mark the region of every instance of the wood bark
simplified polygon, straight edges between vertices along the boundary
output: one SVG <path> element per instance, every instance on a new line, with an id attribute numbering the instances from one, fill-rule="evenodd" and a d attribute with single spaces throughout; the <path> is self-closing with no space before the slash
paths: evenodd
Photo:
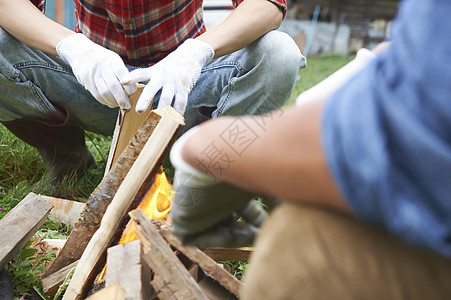
<path id="1" fill-rule="evenodd" d="M 156 172 L 160 166 L 168 147 L 180 124 L 180 116 L 175 112 L 173 108 L 168 106 L 161 110 L 161 118 L 150 137 L 145 144 L 142 150 L 130 169 L 106 210 L 101 222 L 100 226 L 92 237 L 85 249 L 71 281 L 63 299 L 80 299 L 84 294 L 84 290 L 88 280 L 93 276 L 93 272 L 99 260 L 106 250 L 108 245 L 122 220 L 129 208 L 139 189 L 147 178 Z"/>
<path id="2" fill-rule="evenodd" d="M 106 287 L 119 284 L 125 289 L 125 300 L 146 300 L 151 299 L 153 292 L 151 285 L 152 272 L 149 266 L 143 259 L 143 254 L 140 241 L 136 240 L 125 244 L 118 245 L 108 249 L 106 271 L 105 277 Z"/>
<path id="3" fill-rule="evenodd" d="M 130 217 L 135 223 L 135 231 L 142 243 L 144 251 L 145 257 L 161 284 L 167 289 L 163 295 L 159 295 L 159 288 L 154 286 L 155 291 L 159 299 L 176 299 L 191 300 L 207 299 L 207 298 L 191 275 L 174 253 L 167 243 L 160 235 L 151 221 L 147 219 L 143 212 L 139 210 L 135 210 L 129 213 Z M 171 291 L 168 294 L 167 290 Z"/>
<path id="4" fill-rule="evenodd" d="M 113 166 L 94 191 L 89 198 L 66 243 L 60 254 L 54 261 L 52 265 L 46 273 L 48 275 L 77 260 L 80 258 L 89 241 L 100 225 L 100 222 L 107 208 L 123 180 L 156 127 L 161 118 L 161 113 L 156 111 L 152 111 L 147 119 Z"/>
<path id="5" fill-rule="evenodd" d="M 4 217 L 0 221 L 0 269 L 2 269 L 27 242 L 42 225 L 45 221 L 49 213 L 53 206 L 40 196 L 33 193 L 30 193 Z"/>

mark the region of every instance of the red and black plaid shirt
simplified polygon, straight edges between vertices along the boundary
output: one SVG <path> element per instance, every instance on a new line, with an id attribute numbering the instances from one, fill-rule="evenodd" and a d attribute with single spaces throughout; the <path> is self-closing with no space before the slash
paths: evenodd
<path id="1" fill-rule="evenodd" d="M 81 32 L 93 41 L 119 54 L 127 64 L 138 66 L 154 64 L 174 50 L 186 39 L 196 37 L 206 31 L 202 16 L 202 0 L 165 0 L 75 0 L 76 9 L 75 13 L 78 23 L 75 30 Z M 286 15 L 286 0 L 268 0 L 280 7 Z M 45 0 L 30 0 L 43 11 L 45 4 Z M 245 0 L 232 0 L 235 7 Z"/>

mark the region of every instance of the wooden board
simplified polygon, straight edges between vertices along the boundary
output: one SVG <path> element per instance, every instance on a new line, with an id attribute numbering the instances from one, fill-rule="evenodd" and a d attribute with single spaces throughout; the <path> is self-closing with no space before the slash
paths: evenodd
<path id="1" fill-rule="evenodd" d="M 250 247 L 231 248 L 215 247 L 204 249 L 204 253 L 216 261 L 249 261 L 249 260 L 254 248 Z"/>
<path id="2" fill-rule="evenodd" d="M 135 210 L 129 213 L 130 217 L 135 223 L 135 231 L 141 241 L 144 251 L 145 257 L 159 281 L 164 283 L 164 287 L 171 293 L 164 292 L 165 296 L 159 294 L 159 288 L 154 286 L 158 299 L 164 299 L 169 296 L 172 299 L 177 299 L 198 300 L 207 298 L 191 275 L 174 253 L 167 243 L 160 235 L 154 225 L 147 218 L 141 210 Z"/>
<path id="3" fill-rule="evenodd" d="M 149 266 L 143 260 L 143 255 L 139 239 L 125 244 L 117 245 L 108 249 L 107 254 L 107 261 L 105 279 L 106 287 L 119 284 L 125 289 L 125 300 L 145 300 L 150 299 L 153 293 L 150 282 L 151 282 L 152 272 Z"/>
<path id="4" fill-rule="evenodd" d="M 177 237 L 176 237 L 168 230 L 160 230 L 160 233 L 164 238 L 167 241 L 173 246 L 180 251 L 193 262 L 199 265 L 206 274 L 213 278 L 217 281 L 228 290 L 234 294 L 235 296 L 239 297 L 239 292 L 242 287 L 242 283 L 224 269 L 220 267 L 217 263 L 199 249 L 200 248 L 189 246 L 184 246 Z"/>
<path id="5" fill-rule="evenodd" d="M 68 225 L 70 229 L 73 229 L 76 221 L 77 221 L 81 213 L 85 206 L 85 203 L 64 199 L 53 197 L 41 195 L 41 197 L 45 199 L 54 206 L 48 217 L 55 220 L 60 224 Z"/>
<path id="6" fill-rule="evenodd" d="M 5 216 L 0 221 L 0 268 L 2 269 L 26 243 L 43 224 L 53 206 L 40 196 L 33 193 L 30 193 Z"/>
<path id="7" fill-rule="evenodd" d="M 72 269 L 76 267 L 78 263 L 78 260 L 74 262 L 52 274 L 48 276 L 41 279 L 44 293 L 48 295 L 53 297 L 56 293 L 59 287 L 64 281 L 66 277 Z"/>

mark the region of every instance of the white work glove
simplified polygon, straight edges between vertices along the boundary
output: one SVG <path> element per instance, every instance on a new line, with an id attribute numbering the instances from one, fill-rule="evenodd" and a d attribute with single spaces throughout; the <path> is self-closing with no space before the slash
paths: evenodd
<path id="1" fill-rule="evenodd" d="M 170 155 L 171 162 L 175 168 L 174 183 L 175 194 L 171 211 L 172 223 L 172 231 L 184 244 L 193 245 L 203 248 L 216 246 L 227 247 L 237 247 L 251 244 L 258 232 L 260 226 L 266 218 L 266 214 L 261 206 L 253 200 L 257 195 L 252 192 L 246 191 L 217 179 L 196 169 L 183 160 L 181 153 L 188 138 L 199 129 L 195 127 L 180 138 L 173 146 Z M 239 217 L 243 218 L 243 222 L 238 222 Z"/>
<path id="2" fill-rule="evenodd" d="M 127 84 L 135 84 L 144 81 L 149 81 L 142 93 L 136 105 L 136 111 L 140 113 L 145 111 L 158 91 L 162 90 L 158 106 L 159 108 L 171 105 L 172 100 L 175 97 L 174 109 L 180 113 L 184 114 L 188 98 L 188 95 L 196 83 L 200 75 L 202 68 L 211 61 L 215 54 L 213 48 L 205 42 L 192 39 L 188 39 L 175 50 L 166 57 L 156 64 L 148 68 L 141 68 L 132 71 L 122 83 Z"/>
<path id="3" fill-rule="evenodd" d="M 354 75 L 365 67 L 376 55 L 368 49 L 362 48 L 356 53 L 356 57 L 350 62 L 338 70 L 322 81 L 311 88 L 307 90 L 298 96 L 296 100 L 296 105 L 298 106 L 314 101 L 322 99 L 328 98 L 336 91 L 341 87 Z"/>
<path id="4" fill-rule="evenodd" d="M 114 52 L 94 43 L 81 33 L 77 33 L 63 39 L 57 44 L 56 49 L 58 55 L 69 63 L 79 83 L 87 89 L 99 102 L 112 108 L 118 106 L 124 110 L 128 110 L 132 107 L 128 96 L 136 92 L 136 84 L 122 84 L 121 81 L 129 72 L 120 56 Z"/>

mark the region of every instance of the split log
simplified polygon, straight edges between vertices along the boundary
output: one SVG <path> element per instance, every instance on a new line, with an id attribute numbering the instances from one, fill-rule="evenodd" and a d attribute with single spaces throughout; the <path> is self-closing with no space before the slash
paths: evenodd
<path id="1" fill-rule="evenodd" d="M 130 300 L 144 300 L 151 299 L 153 292 L 150 284 L 152 276 L 152 272 L 149 266 L 143 259 L 143 255 L 140 240 L 136 240 L 129 243 L 115 246 L 108 249 L 107 254 L 107 261 L 105 279 L 106 287 L 108 287 L 119 283 L 125 290 L 125 299 Z"/>
<path id="2" fill-rule="evenodd" d="M 42 225 L 45 221 L 52 207 L 53 206 L 40 196 L 33 193 L 30 193 L 4 217 L 0 221 L 0 269 L 2 269 L 27 242 Z"/>
<path id="3" fill-rule="evenodd" d="M 181 243 L 179 239 L 174 236 L 169 230 L 160 230 L 160 234 L 164 237 L 164 239 L 168 242 L 174 247 L 181 252 L 192 261 L 197 264 L 205 273 L 220 283 L 224 287 L 231 292 L 237 297 L 239 297 L 239 292 L 242 287 L 242 283 L 224 269 L 219 266 L 216 262 L 203 252 L 199 248 L 191 246 L 185 246 Z"/>
<path id="4" fill-rule="evenodd" d="M 76 221 L 79 219 L 81 213 L 85 206 L 85 203 L 64 199 L 42 195 L 41 197 L 47 200 L 51 204 L 54 206 L 49 215 L 49 218 L 53 219 L 59 223 L 59 224 L 63 224 L 68 225 L 70 229 L 73 229 Z"/>
<path id="5" fill-rule="evenodd" d="M 254 248 L 250 247 L 231 248 L 215 247 L 204 249 L 204 253 L 216 261 L 248 261 L 252 253 Z"/>
<path id="6" fill-rule="evenodd" d="M 147 178 L 157 172 L 169 145 L 179 126 L 181 117 L 172 107 L 168 106 L 160 110 L 162 117 L 123 181 L 110 204 L 106 210 L 99 228 L 92 237 L 87 246 L 82 256 L 63 299 L 78 299 L 83 296 L 87 282 L 92 276 L 97 263 L 106 250 L 109 242 L 118 228 L 118 225 L 128 210 L 139 189 Z"/>
<path id="7" fill-rule="evenodd" d="M 42 284 L 44 293 L 48 295 L 53 297 L 56 293 L 57 292 L 59 287 L 64 281 L 67 276 L 71 270 L 77 266 L 78 262 L 78 260 L 46 277 L 42 278 Z"/>
<path id="8" fill-rule="evenodd" d="M 103 289 L 87 298 L 86 300 L 125 300 L 125 290 L 118 284 L 103 288 Z"/>
<path id="9" fill-rule="evenodd" d="M 117 160 L 121 154 L 127 146 L 130 140 L 134 137 L 138 130 L 144 123 L 151 110 L 153 100 L 149 105 L 148 108 L 145 112 L 141 113 L 137 113 L 135 110 L 136 104 L 140 96 L 145 85 L 141 84 L 137 84 L 137 92 L 130 97 L 131 109 L 126 113 L 120 110 L 117 120 L 115 129 L 113 135 L 112 141 L 106 166 L 105 171 L 105 175 L 108 173 L 112 166 Z"/>
<path id="10" fill-rule="evenodd" d="M 125 177 L 149 138 L 155 129 L 162 117 L 162 110 L 154 110 L 149 115 L 142 127 L 138 131 L 134 138 L 130 141 L 127 147 L 122 153 L 117 161 L 112 167 L 110 171 L 102 180 L 90 197 L 86 204 L 67 241 L 59 256 L 54 261 L 52 265 L 46 273 L 48 275 L 79 259 L 86 247 L 89 241 L 100 225 L 100 222 L 107 208 Z M 183 124 L 183 117 L 180 115 L 175 116 L 180 124 Z M 164 114 L 168 114 L 168 110 L 165 110 Z"/>
<path id="11" fill-rule="evenodd" d="M 170 293 L 164 297 L 158 294 L 159 290 L 154 286 L 155 291 L 159 299 L 168 299 L 167 296 L 171 299 L 190 299 L 194 300 L 207 298 L 196 282 L 171 249 L 166 241 L 162 238 L 153 224 L 147 218 L 141 210 L 135 210 L 129 213 L 130 217 L 135 223 L 135 231 L 141 241 L 144 251 L 145 257 L 155 274 L 164 285 Z"/>

